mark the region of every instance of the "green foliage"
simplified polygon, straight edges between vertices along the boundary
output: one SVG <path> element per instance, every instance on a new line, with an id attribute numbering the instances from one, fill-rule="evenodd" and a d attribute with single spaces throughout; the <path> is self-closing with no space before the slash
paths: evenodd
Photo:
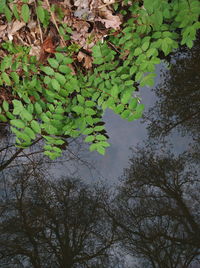
<path id="1" fill-rule="evenodd" d="M 136 81 L 142 86 L 153 86 L 155 74 L 155 65 L 161 63 L 159 56 L 161 52 L 166 56 L 181 44 L 191 48 L 200 24 L 198 20 L 200 12 L 200 4 L 198 0 L 174 0 L 170 3 L 166 0 L 144 0 L 143 8 L 135 1 L 127 11 L 123 10 L 122 13 L 128 12 L 130 18 L 124 24 L 120 33 L 116 36 L 111 34 L 108 40 L 97 44 L 92 48 L 93 70 L 85 73 L 80 70 L 74 75 L 69 65 L 74 62 L 72 57 L 79 49 L 78 45 L 72 43 L 67 49 L 59 48 L 55 56 L 48 59 L 48 64 L 44 66 L 40 65 L 36 66 L 36 58 L 28 55 L 29 49 L 24 47 L 16 47 L 8 41 L 2 45 L 9 53 L 0 63 L 0 86 L 12 88 L 13 102 L 3 101 L 0 107 L 0 121 L 6 122 L 10 121 L 12 131 L 16 136 L 16 144 L 21 147 L 30 146 L 37 136 L 42 135 L 45 141 L 45 155 L 53 159 L 61 155 L 61 147 L 66 137 L 78 137 L 85 134 L 85 142 L 90 144 L 90 151 L 98 151 L 101 155 L 109 145 L 102 119 L 105 109 L 109 108 L 124 119 L 131 121 L 138 119 L 142 116 L 144 105 L 139 103 L 139 98 L 134 95 Z M 11 20 L 13 15 L 27 23 L 30 19 L 31 11 L 27 2 L 23 1 L 20 18 L 13 3 L 11 10 L 4 1 L 0 9 L 0 13 L 5 14 L 7 21 Z M 39 20 L 45 28 L 49 22 L 49 13 L 41 7 L 43 2 L 39 1 L 36 11 Z M 59 33 L 68 41 L 71 29 L 64 24 Z M 116 3 L 115 10 L 120 7 Z M 19 75 L 18 69 L 22 70 Z"/>

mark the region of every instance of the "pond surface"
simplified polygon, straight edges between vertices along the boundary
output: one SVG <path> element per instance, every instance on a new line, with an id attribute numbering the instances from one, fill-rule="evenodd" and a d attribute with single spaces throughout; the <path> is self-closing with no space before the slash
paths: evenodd
<path id="1" fill-rule="evenodd" d="M 13 168 L 0 173 L 0 186 L 3 190 L 0 199 L 2 207 L 0 225 L 0 268 L 30 268 L 29 263 L 35 268 L 134 268 L 152 267 L 161 268 L 199 268 L 200 232 L 200 194 L 199 164 L 200 160 L 200 47 L 199 39 L 191 51 L 185 48 L 178 51 L 156 68 L 157 77 L 153 88 L 143 87 L 138 93 L 145 106 L 144 118 L 133 122 L 127 122 L 107 109 L 104 116 L 110 144 L 104 157 L 95 152 L 89 153 L 86 145 L 82 145 L 81 139 L 67 150 L 62 158 L 50 165 L 44 163 L 37 167 L 34 161 L 43 161 L 43 157 L 32 159 L 32 151 L 29 152 L 28 160 L 22 165 L 20 159 Z M 109 261 L 105 253 L 105 259 L 88 258 L 94 254 L 94 249 L 99 252 L 110 244 L 114 245 L 109 252 Z M 0 163 L 4 161 L 10 147 L 1 152 L 1 148 L 7 145 L 10 139 L 5 139 L 0 148 Z M 160 257 L 154 266 L 148 258 L 148 254 Z M 95 185 L 102 182 L 106 184 L 105 188 L 92 188 Z M 72 177 L 72 181 L 58 180 L 62 177 Z M 115 188 L 116 184 L 122 186 L 116 195 Z M 51 180 L 44 180 L 48 172 L 51 176 Z M 115 198 L 109 193 L 108 188 L 113 189 Z M 142 219 L 142 215 L 147 215 L 147 219 Z M 159 237 L 158 229 L 163 234 Z M 91 188 L 86 187 L 84 183 L 88 184 Z M 80 177 L 79 181 L 73 177 Z M 195 258 L 194 262 L 188 260 Z M 22 166 L 23 172 L 19 173 Z M 135 220 L 136 214 L 139 220 Z M 113 242 L 113 236 L 117 242 Z"/>
<path id="2" fill-rule="evenodd" d="M 173 89 L 173 85 L 168 85 L 168 80 L 172 79 L 171 77 L 174 73 L 174 86 L 181 92 L 183 91 L 183 87 L 189 88 L 189 92 L 185 90 L 188 101 L 188 105 L 190 105 L 190 99 L 193 94 L 192 91 L 193 83 L 198 84 L 199 78 L 199 73 L 197 73 L 194 81 L 191 77 L 181 85 L 182 76 L 187 72 L 193 75 L 191 68 L 195 68 L 195 73 L 200 69 L 200 65 L 197 66 L 197 64 L 192 57 L 198 53 L 199 46 L 197 44 L 194 50 L 194 55 L 192 54 L 186 49 L 180 52 L 175 53 L 171 58 L 169 63 L 166 62 L 156 66 L 156 70 L 157 76 L 155 80 L 155 86 L 152 88 L 146 87 L 140 88 L 138 94 L 145 105 L 145 119 L 140 119 L 132 122 L 128 122 L 122 119 L 111 111 L 107 110 L 104 116 L 104 120 L 106 124 L 106 129 L 109 136 L 109 142 L 111 146 L 107 150 L 105 156 L 100 155 L 96 152 L 88 153 L 88 150 L 86 146 L 81 155 L 81 157 L 90 163 L 92 163 L 92 167 L 82 166 L 73 170 L 73 162 L 67 164 L 61 167 L 58 174 L 67 174 L 68 172 L 73 173 L 76 169 L 77 175 L 86 180 L 96 182 L 100 179 L 114 185 L 123 174 L 125 168 L 129 167 L 129 159 L 131 155 L 131 151 L 130 148 L 134 149 L 138 146 L 145 146 L 151 142 L 147 128 L 152 119 L 151 117 L 152 109 L 156 106 L 156 102 L 160 102 L 160 96 L 155 95 L 155 91 L 159 91 L 159 88 L 161 88 L 169 86 L 169 91 Z M 165 142 L 167 142 L 166 148 L 176 154 L 179 154 L 186 150 L 188 150 L 190 142 L 192 142 L 192 136 L 190 131 L 186 130 L 183 135 L 175 126 L 164 138 Z M 174 94 L 176 95 L 170 97 L 169 101 L 174 97 L 174 106 L 178 106 L 181 95 Z M 155 140 L 156 144 L 163 146 L 163 138 Z M 188 58 L 191 66 L 184 66 L 186 64 L 183 60 Z M 195 96 L 197 97 L 197 106 L 198 104 L 199 92 L 195 92 Z M 172 115 L 165 119 L 167 120 L 171 118 L 173 121 L 173 111 L 171 111 Z M 183 64 L 184 70 L 182 75 L 180 64 Z M 172 73 L 170 73 L 171 64 L 173 68 Z M 176 63 L 178 64 L 176 72 Z M 171 110 L 174 107 L 170 107 Z"/>

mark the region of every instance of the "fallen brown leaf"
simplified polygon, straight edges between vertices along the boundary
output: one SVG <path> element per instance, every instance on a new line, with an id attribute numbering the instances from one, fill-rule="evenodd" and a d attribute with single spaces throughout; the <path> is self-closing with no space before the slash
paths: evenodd
<path id="1" fill-rule="evenodd" d="M 90 69 L 92 66 L 92 57 L 91 57 L 84 53 L 80 51 L 79 52 L 77 56 L 77 58 L 79 62 L 84 61 L 83 65 L 86 69 Z"/>
<path id="2" fill-rule="evenodd" d="M 9 26 L 7 30 L 8 34 L 8 36 L 9 40 L 13 40 L 13 35 L 15 35 L 21 28 L 25 26 L 25 22 L 22 22 L 17 20 L 13 22 L 14 23 L 9 24 Z"/>

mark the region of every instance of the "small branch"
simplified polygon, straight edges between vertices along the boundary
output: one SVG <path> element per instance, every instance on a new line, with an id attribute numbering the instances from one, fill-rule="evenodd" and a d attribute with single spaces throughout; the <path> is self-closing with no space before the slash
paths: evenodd
<path id="1" fill-rule="evenodd" d="M 60 36 L 62 43 L 63 46 L 65 46 L 65 42 L 62 36 L 59 31 L 59 30 L 55 17 L 54 13 L 51 11 L 51 8 L 48 0 L 45 0 L 47 5 L 49 9 L 49 11 L 51 15 L 53 22 L 58 32 L 58 33 Z"/>
<path id="2" fill-rule="evenodd" d="M 38 17 L 37 15 L 37 20 L 40 34 L 41 44 L 43 44 L 43 36 L 41 28 L 41 25 Z M 36 0 L 34 0 L 35 10 L 37 9 Z"/>
<path id="3" fill-rule="evenodd" d="M 3 164 L 0 166 L 0 172 L 4 170 L 10 163 L 16 159 L 21 152 L 23 152 L 24 148 L 20 148 L 16 153 L 15 151 L 15 154 Z M 41 137 L 39 138 L 32 143 L 31 146 L 35 144 L 41 140 L 43 138 Z"/>

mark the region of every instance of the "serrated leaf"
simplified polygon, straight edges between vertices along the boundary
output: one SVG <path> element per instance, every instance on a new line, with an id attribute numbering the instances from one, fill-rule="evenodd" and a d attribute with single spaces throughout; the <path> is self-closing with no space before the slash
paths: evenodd
<path id="1" fill-rule="evenodd" d="M 54 69 L 58 68 L 59 64 L 56 59 L 50 58 L 49 57 L 48 61 L 52 68 L 56 68 Z"/>
<path id="2" fill-rule="evenodd" d="M 137 47 L 139 48 L 136 48 L 134 52 L 134 56 L 138 56 L 139 55 L 143 53 L 141 52 L 143 52 L 141 48 Z"/>
<path id="3" fill-rule="evenodd" d="M 61 73 L 67 74 L 71 73 L 71 69 L 67 66 L 65 65 L 60 65 L 58 69 Z"/>
<path id="4" fill-rule="evenodd" d="M 57 131 L 57 128 L 50 124 L 46 123 L 43 125 L 45 131 L 49 134 L 52 135 L 56 135 Z"/>
<path id="5" fill-rule="evenodd" d="M 98 145 L 101 145 L 103 147 L 110 147 L 110 144 L 109 143 L 104 141 L 100 141 L 99 143 L 98 141 Z"/>
<path id="6" fill-rule="evenodd" d="M 14 82 L 17 84 L 19 83 L 19 75 L 15 72 L 11 72 L 10 75 Z"/>
<path id="7" fill-rule="evenodd" d="M 118 85 L 114 85 L 111 89 L 111 95 L 114 97 L 118 97 L 119 90 Z"/>
<path id="8" fill-rule="evenodd" d="M 129 71 L 130 75 L 133 75 L 137 70 L 137 66 L 133 65 L 130 69 Z"/>
<path id="9" fill-rule="evenodd" d="M 57 80 L 53 78 L 51 81 L 51 84 L 53 88 L 57 91 L 61 90 L 60 89 L 60 85 Z"/>
<path id="10" fill-rule="evenodd" d="M 23 121 L 19 119 L 14 119 L 9 122 L 14 126 L 18 128 L 25 128 L 25 125 Z"/>
<path id="11" fill-rule="evenodd" d="M 9 105 L 8 102 L 4 100 L 3 103 L 3 108 L 5 112 L 6 110 L 6 113 L 9 109 Z"/>
<path id="12" fill-rule="evenodd" d="M 24 108 L 21 102 L 22 101 L 14 100 L 12 102 L 14 106 L 13 114 L 15 115 L 19 115 L 23 110 Z"/>
<path id="13" fill-rule="evenodd" d="M 24 131 L 30 138 L 34 140 L 36 138 L 35 134 L 31 128 L 27 127 L 25 127 Z"/>
<path id="14" fill-rule="evenodd" d="M 82 114 L 84 112 L 84 108 L 81 106 L 77 106 L 79 105 L 75 106 L 71 109 L 74 111 L 78 114 Z"/>
<path id="15" fill-rule="evenodd" d="M 11 119 L 15 119 L 15 117 L 12 113 L 8 111 L 7 113 L 6 111 L 6 114 L 7 118 Z"/>
<path id="16" fill-rule="evenodd" d="M 39 133 L 40 134 L 41 133 L 41 129 L 39 124 L 36 120 L 32 120 L 31 122 L 31 126 L 33 130 L 35 133 Z"/>
<path id="17" fill-rule="evenodd" d="M 37 15 L 40 21 L 43 23 L 45 18 L 45 14 L 44 10 L 42 6 L 38 6 L 36 10 Z"/>
<path id="18" fill-rule="evenodd" d="M 98 143 L 96 148 L 97 152 L 101 154 L 101 155 L 105 155 L 105 148 L 101 146 L 99 146 Z"/>
<path id="19" fill-rule="evenodd" d="M 87 128 L 81 133 L 84 135 L 88 135 L 94 132 L 94 129 L 92 128 Z"/>
<path id="20" fill-rule="evenodd" d="M 142 46 L 142 50 L 145 51 L 148 49 L 149 45 L 149 41 L 147 42 L 145 42 Z"/>
<path id="21" fill-rule="evenodd" d="M 86 142 L 91 142 L 95 140 L 95 137 L 92 135 L 88 136 L 83 140 Z"/>
<path id="22" fill-rule="evenodd" d="M 97 113 L 93 110 L 94 109 L 89 108 L 86 108 L 84 112 L 85 112 L 86 115 L 93 115 Z"/>
<path id="23" fill-rule="evenodd" d="M 35 110 L 37 114 L 41 114 L 42 112 L 42 108 L 39 103 L 36 102 L 34 105 Z"/>
<path id="24" fill-rule="evenodd" d="M 0 114 L 0 121 L 5 122 L 7 122 L 7 119 L 4 115 Z"/>
<path id="25" fill-rule="evenodd" d="M 137 107 L 138 102 L 136 98 L 133 99 L 132 98 L 129 104 L 129 109 L 133 110 L 134 109 Z"/>
<path id="26" fill-rule="evenodd" d="M 31 121 L 33 118 L 32 114 L 28 111 L 24 109 L 20 114 L 20 117 L 24 120 Z"/>
<path id="27" fill-rule="evenodd" d="M 46 66 L 44 67 L 45 66 L 41 67 L 41 69 L 45 74 L 50 75 L 54 75 L 54 70 L 50 67 Z"/>
<path id="28" fill-rule="evenodd" d="M 90 145 L 89 149 L 91 152 L 96 150 L 97 146 L 97 145 L 98 144 L 94 143 Z"/>
<path id="29" fill-rule="evenodd" d="M 96 137 L 96 140 L 100 141 L 104 141 L 108 139 L 103 135 L 99 134 L 100 135 L 96 135 L 95 139 Z"/>
<path id="30" fill-rule="evenodd" d="M 79 103 L 84 104 L 85 102 L 85 98 L 82 96 L 78 94 L 77 97 Z"/>
<path id="31" fill-rule="evenodd" d="M 103 126 L 95 126 L 94 129 L 94 131 L 98 132 L 104 130 L 106 128 Z"/>
<path id="32" fill-rule="evenodd" d="M 6 85 L 11 86 L 11 81 L 7 73 L 3 72 L 1 75 L 1 76 L 3 80 L 6 84 Z"/>
<path id="33" fill-rule="evenodd" d="M 65 76 L 59 73 L 55 73 L 55 79 L 62 85 L 64 85 L 65 84 L 66 80 Z"/>
<path id="34" fill-rule="evenodd" d="M 25 23 L 29 23 L 28 22 L 30 18 L 30 10 L 28 5 L 27 4 L 23 4 L 22 6 L 21 13 L 23 19 Z"/>

